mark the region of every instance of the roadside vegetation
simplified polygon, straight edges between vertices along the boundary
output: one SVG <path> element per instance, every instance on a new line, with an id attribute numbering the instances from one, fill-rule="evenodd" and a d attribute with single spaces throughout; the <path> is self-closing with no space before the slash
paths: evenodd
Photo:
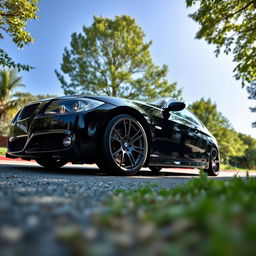
<path id="1" fill-rule="evenodd" d="M 220 151 L 221 161 L 223 164 L 231 166 L 238 168 L 247 169 L 256 169 L 256 139 L 248 135 L 243 134 L 235 131 L 227 117 L 224 116 L 218 109 L 217 105 L 210 98 L 206 100 L 202 98 L 189 105 L 189 109 L 205 124 L 208 129 L 215 137 L 218 142 Z"/>
<path id="2" fill-rule="evenodd" d="M 17 89 L 26 86 L 22 82 L 22 77 L 18 75 L 17 69 L 0 69 L 0 136 L 8 136 L 9 126 L 11 121 L 20 108 L 22 108 L 24 105 L 37 100 L 46 98 L 55 97 L 55 95 L 34 95 L 30 93 L 26 92 L 17 91 Z"/>
<path id="3" fill-rule="evenodd" d="M 0 156 L 5 156 L 5 154 L 7 150 L 8 149 L 4 147 L 0 147 Z"/>
<path id="4" fill-rule="evenodd" d="M 227 164 L 221 164 L 220 167 L 220 169 L 224 171 L 227 170 L 238 171 L 249 172 L 254 170 L 251 169 L 243 168 L 234 166 Z"/>
<path id="5" fill-rule="evenodd" d="M 95 227 L 95 237 L 89 239 L 82 230 L 76 228 L 60 234 L 60 238 L 66 242 L 74 249 L 89 253 L 95 250 L 99 242 L 109 245 L 112 253 L 124 250 L 131 253 L 135 251 L 139 254 L 155 255 L 159 254 L 164 255 L 253 255 L 256 249 L 255 239 L 256 233 L 256 221 L 255 217 L 256 205 L 252 202 L 256 201 L 256 178 L 248 177 L 244 179 L 236 177 L 229 180 L 210 179 L 202 172 L 199 178 L 195 178 L 184 185 L 172 190 L 166 189 L 160 189 L 155 184 L 142 187 L 135 191 L 126 191 L 120 190 L 116 191 L 111 199 L 105 203 L 104 211 L 93 215 Z"/>

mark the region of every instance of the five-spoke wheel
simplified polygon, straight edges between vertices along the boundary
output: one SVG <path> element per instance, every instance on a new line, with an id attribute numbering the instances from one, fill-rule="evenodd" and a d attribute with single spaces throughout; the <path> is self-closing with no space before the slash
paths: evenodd
<path id="1" fill-rule="evenodd" d="M 113 118 L 108 124 L 104 135 L 102 153 L 102 161 L 97 165 L 99 166 L 107 171 L 125 175 L 132 175 L 138 172 L 143 165 L 145 161 L 147 156 L 148 148 L 147 136 L 143 127 L 140 122 L 133 117 L 129 115 L 123 114 L 124 115 L 119 115 Z"/>

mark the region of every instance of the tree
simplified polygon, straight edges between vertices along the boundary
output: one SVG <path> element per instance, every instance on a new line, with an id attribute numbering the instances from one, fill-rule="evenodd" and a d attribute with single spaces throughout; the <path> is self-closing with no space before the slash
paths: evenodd
<path id="1" fill-rule="evenodd" d="M 247 148 L 243 157 L 237 158 L 236 159 L 239 164 L 243 167 L 251 169 L 256 169 L 256 139 L 252 138 L 251 136 L 239 133 L 239 136 L 240 138 L 247 147 Z"/>
<path id="2" fill-rule="evenodd" d="M 36 19 L 38 18 L 36 14 L 38 10 L 37 3 L 38 5 L 38 0 L 0 0 L 0 39 L 4 39 L 4 35 L 1 30 L 6 34 L 10 36 L 17 47 L 22 48 L 29 43 L 33 42 L 33 38 L 27 30 L 26 32 L 26 25 L 29 20 Z M 17 63 L 11 58 L 5 50 L 0 48 L 0 65 L 20 70 L 28 70 L 32 68 L 31 66 Z"/>
<path id="3" fill-rule="evenodd" d="M 13 91 L 19 87 L 25 87 L 25 86 L 22 82 L 22 77 L 19 77 L 17 71 L 13 69 L 12 70 L 8 69 L 3 69 L 5 70 L 0 70 L 0 121 L 4 118 L 12 118 L 19 108 L 23 107 L 26 104 L 30 102 L 47 98 L 51 98 L 56 96 L 54 95 L 48 95 L 50 94 L 44 95 L 33 95 L 29 93 L 25 92 L 15 92 Z"/>
<path id="4" fill-rule="evenodd" d="M 242 79 L 242 88 L 247 84 L 252 84 L 249 88 L 250 92 L 249 93 L 251 98 L 251 93 L 256 94 L 256 86 L 253 85 L 256 81 L 256 4 L 256 0 L 186 0 L 187 7 L 191 7 L 193 6 L 197 7 L 197 11 L 189 15 L 193 20 L 200 24 L 200 28 L 196 35 L 197 40 L 203 38 L 210 44 L 216 45 L 215 55 L 218 56 L 222 48 L 226 54 L 233 53 L 233 61 L 237 63 L 237 64 L 234 70 L 234 75 L 237 80 Z M 256 128 L 256 122 L 252 124 Z"/>
<path id="5" fill-rule="evenodd" d="M 19 87 L 23 87 L 25 86 L 21 83 L 22 79 L 22 78 L 17 75 L 17 71 L 15 69 L 9 70 L 11 69 L 3 69 L 5 70 L 0 70 L 0 120 L 11 117 L 16 112 L 18 108 L 22 107 L 25 104 L 31 101 L 33 101 L 33 97 L 30 93 L 16 92 L 14 94 L 14 90 Z"/>
<path id="6" fill-rule="evenodd" d="M 37 100 L 43 100 L 41 99 L 56 97 L 55 95 L 32 95 L 31 93 L 14 91 L 19 87 L 23 87 L 26 86 L 22 84 L 22 77 L 18 76 L 17 70 L 3 69 L 5 70 L 0 70 L 0 135 L 7 135 L 10 122 L 19 109 L 23 107 L 24 105 Z"/>
<path id="7" fill-rule="evenodd" d="M 220 150 L 221 156 L 223 159 L 227 159 L 230 157 L 243 156 L 244 152 L 247 147 L 243 143 L 236 132 L 233 129 L 229 121 L 222 113 L 218 112 L 216 104 L 212 103 L 210 99 L 206 100 L 203 98 L 195 102 L 188 107 L 194 114 L 198 116 L 200 120 L 204 123 L 211 133 L 214 135 L 218 142 Z"/>
<path id="8" fill-rule="evenodd" d="M 187 7 L 197 6 L 197 11 L 189 15 L 189 16 L 200 25 L 200 28 L 196 35 L 197 40 L 203 38 L 210 44 L 216 45 L 215 55 L 218 56 L 222 48 L 226 54 L 232 53 L 234 57 L 233 60 L 237 64 L 234 70 L 236 80 L 241 78 L 243 87 L 246 82 L 250 83 L 256 80 L 256 35 L 255 31 L 256 27 L 256 1 L 254 0 L 186 0 Z"/>
<path id="9" fill-rule="evenodd" d="M 167 64 L 160 67 L 155 65 L 152 60 L 149 49 L 153 41 L 148 42 L 144 42 L 145 35 L 142 30 L 131 17 L 124 15 L 122 16 L 117 16 L 113 19 L 101 17 L 94 17 L 93 24 L 89 27 L 83 26 L 83 33 L 73 33 L 71 37 L 71 49 L 65 48 L 61 65 L 62 73 L 55 71 L 58 78 L 61 84 L 65 94 L 100 94 L 133 98 L 150 98 L 158 96 L 171 96 L 178 99 L 181 95 L 181 90 L 177 90 L 175 83 L 170 84 L 166 78 L 168 71 Z M 64 75 L 68 75 L 69 81 L 66 81 Z"/>

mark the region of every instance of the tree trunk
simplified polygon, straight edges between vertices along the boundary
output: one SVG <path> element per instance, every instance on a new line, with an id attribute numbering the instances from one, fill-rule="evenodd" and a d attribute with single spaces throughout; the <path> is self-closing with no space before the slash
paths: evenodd
<path id="1" fill-rule="evenodd" d="M 112 95 L 110 96 L 116 97 L 117 91 L 115 86 L 113 84 L 112 87 Z"/>

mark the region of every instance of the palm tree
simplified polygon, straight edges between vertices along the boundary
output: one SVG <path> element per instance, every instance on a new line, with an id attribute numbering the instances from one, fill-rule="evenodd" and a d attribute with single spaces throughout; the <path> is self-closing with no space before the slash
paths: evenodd
<path id="1" fill-rule="evenodd" d="M 35 100 L 35 97 L 29 93 L 17 92 L 14 93 L 14 90 L 19 87 L 23 87 L 25 86 L 22 82 L 22 77 L 19 77 L 18 74 L 17 70 L 13 69 L 2 69 L 4 70 L 0 70 L 0 120 L 3 120 L 3 118 L 8 118 L 8 119 L 12 118 L 15 113 L 21 107 L 31 101 Z"/>

